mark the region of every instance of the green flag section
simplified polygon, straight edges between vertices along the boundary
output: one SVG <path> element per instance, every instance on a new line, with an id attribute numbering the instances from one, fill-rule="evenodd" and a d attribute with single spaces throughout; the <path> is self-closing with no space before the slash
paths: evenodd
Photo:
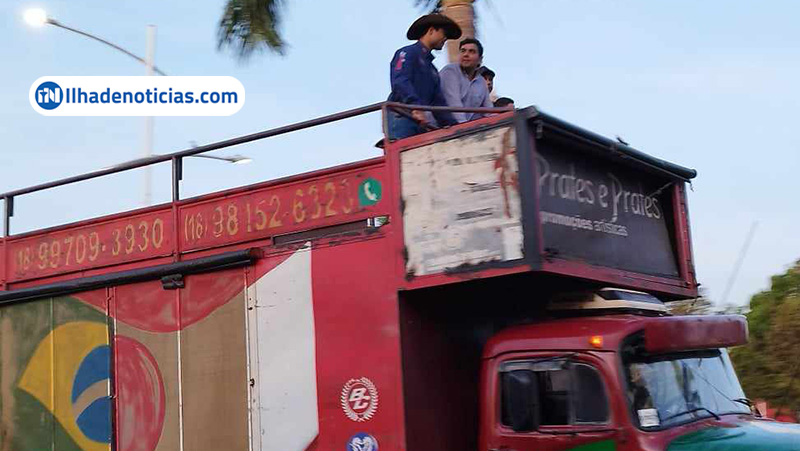
<path id="1" fill-rule="evenodd" d="M 761 420 L 737 422 L 729 426 L 708 428 L 679 437 L 668 446 L 667 451 L 779 451 L 800 450 L 800 425 Z"/>

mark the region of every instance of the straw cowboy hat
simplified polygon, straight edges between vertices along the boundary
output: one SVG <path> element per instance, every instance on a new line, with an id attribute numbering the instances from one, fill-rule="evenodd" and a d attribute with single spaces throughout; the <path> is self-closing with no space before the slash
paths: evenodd
<path id="1" fill-rule="evenodd" d="M 447 39 L 457 39 L 461 36 L 462 32 L 459 26 L 451 19 L 441 14 L 434 13 L 423 16 L 417 19 L 409 28 L 407 34 L 407 38 L 410 40 L 418 40 L 425 34 L 430 27 L 444 28 Z"/>

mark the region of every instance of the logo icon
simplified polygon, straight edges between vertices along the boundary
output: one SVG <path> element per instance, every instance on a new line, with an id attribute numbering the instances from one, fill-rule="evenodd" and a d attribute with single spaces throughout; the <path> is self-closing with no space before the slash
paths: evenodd
<path id="1" fill-rule="evenodd" d="M 368 178 L 362 182 L 359 187 L 359 204 L 362 206 L 370 206 L 376 204 L 381 199 L 382 193 L 382 187 L 380 181 L 373 178 Z"/>
<path id="2" fill-rule="evenodd" d="M 358 433 L 350 438 L 348 441 L 346 451 L 378 451 L 378 444 L 377 439 L 370 435 L 365 433 Z"/>
<path id="3" fill-rule="evenodd" d="M 46 110 L 52 110 L 58 107 L 61 103 L 63 99 L 63 93 L 61 87 L 57 84 L 53 82 L 45 82 L 40 84 L 35 93 L 35 100 L 40 107 Z"/>
<path id="4" fill-rule="evenodd" d="M 378 390 L 369 378 L 364 377 L 357 379 L 350 379 L 344 386 L 341 393 L 341 405 L 344 412 L 349 419 L 356 422 L 364 422 L 370 420 L 374 415 L 378 407 Z"/>

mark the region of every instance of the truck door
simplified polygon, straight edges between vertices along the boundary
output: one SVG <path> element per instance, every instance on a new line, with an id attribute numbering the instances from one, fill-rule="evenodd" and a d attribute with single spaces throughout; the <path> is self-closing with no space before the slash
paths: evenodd
<path id="1" fill-rule="evenodd" d="M 590 449 L 614 449 L 617 436 L 616 424 L 609 401 L 609 392 L 605 383 L 600 360 L 588 355 L 573 355 L 566 357 L 548 355 L 528 356 L 522 359 L 513 358 L 500 363 L 495 372 L 496 416 L 488 429 L 494 437 L 488 437 L 488 450 L 543 451 L 567 450 L 584 445 L 593 445 Z"/>

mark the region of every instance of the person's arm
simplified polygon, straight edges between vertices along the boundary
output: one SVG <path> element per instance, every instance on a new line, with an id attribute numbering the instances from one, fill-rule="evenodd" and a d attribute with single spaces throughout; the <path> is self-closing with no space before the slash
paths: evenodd
<path id="1" fill-rule="evenodd" d="M 461 99 L 459 81 L 459 74 L 454 70 L 454 66 L 447 65 L 439 72 L 440 84 L 440 91 L 446 105 L 446 106 L 459 107 L 463 107 L 463 103 Z M 455 112 L 451 113 L 458 122 L 464 122 L 468 119 L 466 113 Z"/>
<path id="2" fill-rule="evenodd" d="M 395 55 L 391 62 L 390 75 L 390 79 L 393 96 L 393 100 L 407 104 L 420 104 L 420 99 L 414 88 L 411 80 L 411 76 L 415 62 L 418 58 L 410 52 L 400 49 Z"/>
<path id="3" fill-rule="evenodd" d="M 447 111 L 440 112 L 434 112 L 433 114 L 437 121 L 440 125 L 445 126 L 455 125 L 459 123 L 453 112 Z M 442 93 L 441 89 L 437 85 L 434 95 L 433 106 L 448 106 Z"/>
<path id="4" fill-rule="evenodd" d="M 494 107 L 493 103 L 491 99 L 491 94 L 488 89 L 488 85 L 486 88 L 486 93 L 482 107 L 490 108 Z"/>
<path id="5" fill-rule="evenodd" d="M 493 102 L 491 100 L 490 93 L 486 84 L 487 83 L 483 83 L 481 95 L 483 96 L 483 100 L 480 105 L 480 107 L 490 108 L 494 108 Z M 489 116 L 489 113 L 476 113 L 472 115 L 473 119 L 477 119 Z"/>

